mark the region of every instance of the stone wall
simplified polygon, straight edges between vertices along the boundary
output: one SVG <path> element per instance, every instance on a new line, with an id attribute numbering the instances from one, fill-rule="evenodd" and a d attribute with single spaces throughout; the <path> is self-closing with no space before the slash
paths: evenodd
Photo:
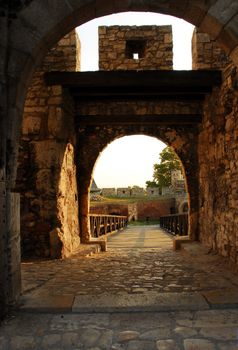
<path id="1" fill-rule="evenodd" d="M 90 208 L 90 214 L 95 214 L 114 215 L 119 215 L 128 216 L 128 204 L 123 204 L 112 203 L 108 204 L 102 203 L 91 203 Z"/>
<path id="2" fill-rule="evenodd" d="M 103 103 L 100 101 L 92 101 L 80 102 L 76 107 L 78 116 L 83 115 L 83 116 L 90 115 L 95 116 L 93 115 L 104 116 L 112 115 L 120 116 L 124 117 L 128 115 L 137 115 L 145 117 L 144 122 L 146 122 L 146 115 L 168 115 L 185 114 L 189 115 L 198 114 L 202 114 L 202 105 L 200 101 L 189 101 L 189 103 L 182 101 L 168 101 L 164 100 L 150 101 L 141 99 L 136 101 L 110 101 L 110 103 Z"/>
<path id="3" fill-rule="evenodd" d="M 117 191 L 117 197 L 130 197 L 131 195 L 131 189 L 127 187 L 125 188 L 118 188 Z"/>
<path id="4" fill-rule="evenodd" d="M 226 257 L 233 262 L 238 263 L 238 194 L 237 190 L 238 168 L 238 125 L 237 121 L 238 105 L 238 91 L 237 87 L 238 79 L 237 69 L 231 63 L 224 53 L 214 40 L 211 40 L 208 35 L 195 30 L 193 38 L 193 69 L 223 69 L 223 82 L 221 88 L 215 88 L 210 96 L 207 96 L 204 106 L 204 115 L 198 139 L 199 171 L 199 191 L 200 195 L 199 204 L 199 216 L 200 238 L 201 242 Z"/>
<path id="5" fill-rule="evenodd" d="M 231 62 L 227 55 L 217 43 L 214 39 L 213 41 L 208 34 L 202 32 L 197 28 L 195 28 L 192 39 L 192 69 L 222 69 L 226 67 Z"/>
<path id="6" fill-rule="evenodd" d="M 99 27 L 99 70 L 123 70 L 138 69 L 145 70 L 162 69 L 169 70 L 173 68 L 173 53 L 172 28 L 169 24 L 168 26 L 121 26 Z"/>
<path id="7" fill-rule="evenodd" d="M 104 197 L 110 196 L 108 197 L 112 196 L 116 196 L 117 195 L 116 188 L 102 188 L 102 193 L 101 191 L 102 196 L 106 196 Z"/>
<path id="8" fill-rule="evenodd" d="M 109 204 L 99 203 L 91 203 L 90 209 L 90 213 L 93 214 L 118 215 L 123 215 L 128 216 L 129 222 L 133 220 L 138 220 L 145 221 L 148 216 L 150 220 L 158 220 L 161 216 L 170 214 L 170 209 L 175 206 L 175 199 L 171 198 L 171 199 L 162 200 L 142 201 L 127 204 L 121 203 L 113 203 Z"/>
<path id="9" fill-rule="evenodd" d="M 200 237 L 201 241 L 232 261 L 238 264 L 238 193 L 237 189 L 238 173 L 238 124 L 237 120 L 238 108 L 238 90 L 237 86 L 238 78 L 237 69 L 231 65 L 223 72 L 224 81 L 221 89 L 215 89 L 212 95 L 207 98 L 204 108 L 204 119 L 199 136 L 200 192 Z"/>
<path id="10" fill-rule="evenodd" d="M 175 204 L 175 199 L 171 198 L 171 199 L 164 200 L 142 201 L 138 202 L 137 206 L 138 220 L 142 220 L 145 221 L 148 217 L 149 222 L 151 220 L 159 220 L 160 217 L 165 215 L 169 215 L 171 212 L 171 208 L 174 208 Z"/>
<path id="11" fill-rule="evenodd" d="M 155 197 L 160 196 L 160 188 L 158 187 L 148 187 L 147 186 L 146 191 L 147 196 Z"/>
<path id="12" fill-rule="evenodd" d="M 141 197 L 145 195 L 145 191 L 144 188 L 136 187 L 134 188 L 132 188 L 131 191 L 131 197 Z"/>
<path id="13" fill-rule="evenodd" d="M 74 161 L 74 146 L 75 142 L 74 129 L 74 110 L 70 96 L 59 86 L 47 87 L 44 82 L 44 73 L 52 70 L 73 71 L 79 69 L 79 43 L 75 32 L 71 32 L 60 41 L 47 55 L 43 63 L 35 72 L 27 94 L 24 112 L 18 171 L 17 188 L 21 195 L 21 232 L 22 256 L 31 256 L 52 257 L 67 256 L 77 249 L 79 242 L 76 172 Z"/>

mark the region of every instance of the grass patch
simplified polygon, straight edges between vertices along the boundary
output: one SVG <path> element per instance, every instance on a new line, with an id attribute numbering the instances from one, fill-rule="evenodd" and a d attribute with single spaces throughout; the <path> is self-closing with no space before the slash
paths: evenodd
<path id="1" fill-rule="evenodd" d="M 173 198 L 175 197 L 169 196 L 163 196 L 153 197 L 148 196 L 136 197 L 117 197 L 111 196 L 113 197 L 102 197 L 100 201 L 95 201 L 91 200 L 90 202 L 92 205 L 109 204 L 127 204 L 140 202 L 155 201 L 162 201 L 160 202 L 166 201 L 169 199 Z"/>

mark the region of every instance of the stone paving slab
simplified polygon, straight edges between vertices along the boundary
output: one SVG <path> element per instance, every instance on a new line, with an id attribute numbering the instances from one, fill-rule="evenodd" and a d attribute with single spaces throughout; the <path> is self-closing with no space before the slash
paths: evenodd
<path id="1" fill-rule="evenodd" d="M 211 306 L 213 308 L 238 308 L 238 289 L 234 289 L 236 290 L 215 290 L 207 292 L 204 292 L 203 295 Z"/>
<path id="2" fill-rule="evenodd" d="M 60 313 L 71 312 L 74 301 L 74 295 L 58 295 L 60 296 L 54 295 L 55 296 L 49 295 L 35 294 L 29 296 L 29 295 L 21 298 L 21 304 L 20 308 L 22 311 L 29 312 L 58 312 Z"/>
<path id="3" fill-rule="evenodd" d="M 145 293 L 133 295 L 122 293 L 116 295 L 108 294 L 103 294 L 96 296 L 98 297 L 88 295 L 76 296 L 72 309 L 73 312 L 117 312 L 115 311 L 124 312 L 135 311 L 139 312 L 146 311 L 161 311 L 194 310 L 204 310 L 209 308 L 209 306 L 205 299 L 201 294 L 195 293 L 158 293 L 149 292 Z"/>

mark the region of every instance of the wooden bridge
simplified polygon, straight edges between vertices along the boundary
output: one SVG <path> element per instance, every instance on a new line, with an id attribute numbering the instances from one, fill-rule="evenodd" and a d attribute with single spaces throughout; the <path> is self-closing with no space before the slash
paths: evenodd
<path id="1" fill-rule="evenodd" d="M 114 215 L 90 214 L 89 216 L 91 237 L 96 238 L 107 234 L 112 233 L 125 228 L 128 223 L 128 216 Z M 183 236 L 188 235 L 188 214 L 187 213 L 183 214 L 174 214 L 160 217 L 160 227 L 165 230 L 174 235 L 178 235 Z"/>

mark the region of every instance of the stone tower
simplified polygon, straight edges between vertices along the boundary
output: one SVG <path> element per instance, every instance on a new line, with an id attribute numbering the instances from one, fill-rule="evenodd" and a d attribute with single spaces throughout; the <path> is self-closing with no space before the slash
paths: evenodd
<path id="1" fill-rule="evenodd" d="M 172 30 L 172 26 L 168 25 L 166 26 L 103 26 L 99 27 L 99 70 L 173 70 L 173 51 Z"/>

